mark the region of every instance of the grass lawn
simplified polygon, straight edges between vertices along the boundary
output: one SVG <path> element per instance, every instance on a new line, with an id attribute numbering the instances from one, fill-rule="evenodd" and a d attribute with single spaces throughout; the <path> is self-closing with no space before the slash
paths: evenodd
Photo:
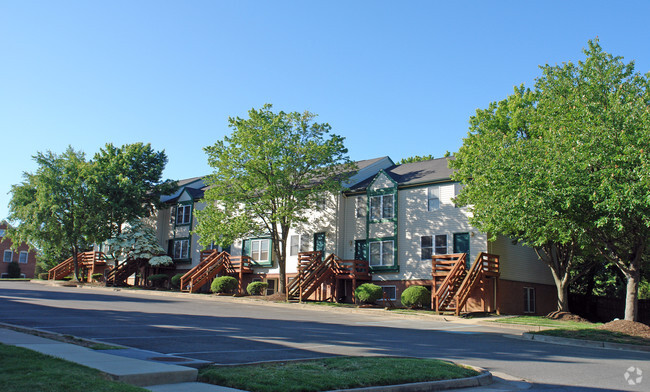
<path id="1" fill-rule="evenodd" d="M 202 369 L 199 373 L 199 381 L 255 392 L 292 391 L 318 391 L 398 384 L 417 382 L 443 380 L 475 376 L 479 373 L 471 369 L 434 359 L 399 358 L 385 357 L 336 357 L 314 360 L 234 366 L 215 366 Z"/>
<path id="2" fill-rule="evenodd" d="M 560 337 L 576 339 L 598 341 L 615 343 L 632 344 L 637 345 L 650 346 L 650 339 L 634 336 L 627 335 L 622 333 L 591 328 L 586 328 L 584 329 L 557 329 L 534 332 L 532 333 L 537 334 Z"/>
<path id="3" fill-rule="evenodd" d="M 601 323 L 595 323 L 572 321 L 554 320 L 539 316 L 516 316 L 518 317 L 496 319 L 494 322 L 508 324 L 530 325 L 537 326 L 560 328 L 573 330 L 594 328 L 595 327 L 601 325 Z"/>
<path id="4" fill-rule="evenodd" d="M 48 356 L 23 348 L 0 344 L 0 389 L 4 392 L 84 392 L 88 391 L 113 392 L 148 392 L 145 389 L 122 383 L 107 380 L 99 371 L 59 359 Z"/>

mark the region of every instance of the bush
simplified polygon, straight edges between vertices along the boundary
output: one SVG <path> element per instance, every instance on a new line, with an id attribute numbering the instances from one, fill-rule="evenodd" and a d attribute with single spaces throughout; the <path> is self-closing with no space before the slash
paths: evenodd
<path id="1" fill-rule="evenodd" d="M 8 274 L 8 278 L 20 278 L 21 276 L 21 271 L 20 266 L 17 261 L 16 263 L 15 261 L 9 264 L 7 270 Z"/>
<path id="2" fill-rule="evenodd" d="M 430 306 L 431 302 L 431 293 L 426 287 L 422 286 L 411 286 L 404 290 L 401 296 L 401 302 L 403 306 L 414 308 L 421 308 L 426 306 Z"/>
<path id="3" fill-rule="evenodd" d="M 175 288 L 179 288 L 180 286 L 181 277 L 185 274 L 182 273 L 178 273 L 171 278 L 171 285 Z"/>
<path id="4" fill-rule="evenodd" d="M 247 291 L 249 295 L 262 295 L 266 294 L 266 291 L 268 287 L 268 283 L 264 282 L 251 282 L 247 287 Z"/>
<path id="5" fill-rule="evenodd" d="M 91 275 L 92 280 L 96 282 L 102 282 L 104 278 L 104 274 L 102 273 L 95 273 Z"/>
<path id="6" fill-rule="evenodd" d="M 38 279 L 43 280 L 48 280 L 48 276 L 49 276 L 48 272 L 42 272 L 37 274 L 38 278 Z"/>
<path id="7" fill-rule="evenodd" d="M 228 276 L 221 276 L 223 277 L 218 277 L 214 279 L 211 285 L 211 291 L 214 293 L 231 293 L 238 288 L 238 281 L 234 277 Z"/>
<path id="8" fill-rule="evenodd" d="M 157 274 L 147 277 L 147 279 L 154 287 L 161 287 L 169 278 L 169 276 L 165 274 Z"/>
<path id="9" fill-rule="evenodd" d="M 355 298 L 363 303 L 372 304 L 383 297 L 383 290 L 380 286 L 370 283 L 366 283 L 359 286 L 355 291 Z"/>

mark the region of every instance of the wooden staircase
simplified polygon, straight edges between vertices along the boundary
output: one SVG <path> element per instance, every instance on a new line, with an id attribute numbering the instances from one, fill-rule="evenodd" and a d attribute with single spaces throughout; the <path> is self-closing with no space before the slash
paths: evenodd
<path id="1" fill-rule="evenodd" d="M 455 315 L 459 315 L 461 310 L 466 304 L 473 290 L 479 285 L 484 287 L 487 279 L 499 277 L 499 256 L 482 252 L 477 257 L 475 262 L 469 270 L 466 269 L 466 254 L 437 255 L 433 257 L 433 271 L 432 273 L 436 289 L 432 296 L 432 309 L 436 311 L 454 311 Z M 488 295 L 484 290 L 483 295 Z M 486 298 L 482 298 L 485 304 Z"/>
<path id="2" fill-rule="evenodd" d="M 122 263 L 118 264 L 118 266 L 111 269 L 106 275 L 106 286 L 126 286 L 126 280 L 132 275 L 137 272 L 141 265 L 141 260 L 135 260 L 129 259 Z"/>
<path id="3" fill-rule="evenodd" d="M 228 253 L 224 251 L 220 252 L 216 250 L 206 250 L 201 252 L 201 256 L 200 263 L 182 276 L 180 282 L 181 291 L 193 293 L 198 291 L 204 286 L 209 283 L 218 275 L 233 275 L 238 277 L 239 286 L 238 289 L 241 294 L 243 289 L 242 282 L 244 273 L 252 273 L 251 265 L 253 261 L 247 256 L 241 256 L 233 257 Z"/>
<path id="4" fill-rule="evenodd" d="M 90 283 L 93 274 L 99 271 L 103 272 L 106 266 L 106 258 L 103 252 L 90 251 L 86 252 L 77 253 L 77 260 L 79 268 L 87 275 L 87 279 Z M 74 258 L 70 257 L 48 271 L 48 280 L 60 280 L 73 273 L 74 269 Z"/>
<path id="5" fill-rule="evenodd" d="M 302 252 L 298 254 L 298 273 L 296 277 L 288 283 L 286 290 L 288 301 L 302 301 L 308 299 L 318 289 L 325 283 L 337 283 L 341 279 L 351 279 L 353 282 L 353 292 L 356 287 L 357 280 L 370 280 L 371 278 L 369 266 L 367 261 L 359 260 L 343 260 L 333 254 L 328 255 L 324 260 L 322 257 L 322 252 L 318 251 Z"/>

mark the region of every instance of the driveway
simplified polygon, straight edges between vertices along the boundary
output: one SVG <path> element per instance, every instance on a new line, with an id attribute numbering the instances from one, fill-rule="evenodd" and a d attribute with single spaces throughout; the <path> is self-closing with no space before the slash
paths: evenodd
<path id="1" fill-rule="evenodd" d="M 381 310 L 347 310 L 322 306 L 275 304 L 245 299 L 186 294 L 164 295 L 143 291 L 72 288 L 20 282 L 0 282 L 0 321 L 55 332 L 179 356 L 225 364 L 321 357 L 335 355 L 390 355 L 440 358 L 482 367 L 494 372 L 501 372 L 533 382 L 535 390 L 622 390 L 650 391 L 650 353 L 575 347 L 520 340 L 516 330 L 427 317 L 395 315 Z M 639 367 L 647 378 L 639 385 L 629 387 L 624 378 L 624 372 L 631 366 Z"/>

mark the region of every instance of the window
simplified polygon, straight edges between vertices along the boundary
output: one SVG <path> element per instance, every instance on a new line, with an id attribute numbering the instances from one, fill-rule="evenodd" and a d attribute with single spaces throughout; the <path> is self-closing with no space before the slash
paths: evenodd
<path id="1" fill-rule="evenodd" d="M 432 259 L 433 251 L 433 243 L 432 236 L 421 236 L 421 260 L 430 260 Z"/>
<path id="2" fill-rule="evenodd" d="M 258 239 L 256 240 L 251 240 L 251 252 L 250 256 L 253 260 L 262 262 L 269 260 L 269 239 Z"/>
<path id="3" fill-rule="evenodd" d="M 531 287 L 524 287 L 524 313 L 534 313 L 536 312 L 535 307 L 535 289 Z"/>
<path id="4" fill-rule="evenodd" d="M 382 286 L 382 290 L 383 292 L 389 300 L 396 300 L 396 286 Z"/>
<path id="5" fill-rule="evenodd" d="M 394 258 L 393 245 L 393 241 L 392 240 L 388 241 L 376 241 L 370 243 L 370 255 L 369 266 L 392 266 Z"/>
<path id="6" fill-rule="evenodd" d="M 428 199 L 427 197 L 428 205 L 428 211 L 432 211 L 437 210 L 440 208 L 440 188 L 441 187 L 437 186 L 436 187 L 432 187 L 428 188 Z"/>
<path id="7" fill-rule="evenodd" d="M 372 196 L 371 199 L 370 211 L 371 217 L 370 215 L 371 220 L 392 219 L 394 215 L 394 203 L 393 194 L 388 194 L 390 195 Z"/>
<path id="8" fill-rule="evenodd" d="M 177 207 L 176 222 L 177 225 L 189 224 L 190 223 L 191 215 L 191 210 L 192 206 L 188 204 L 189 205 L 180 205 Z"/>
<path id="9" fill-rule="evenodd" d="M 271 295 L 275 293 L 276 282 L 277 281 L 273 279 L 269 279 L 270 280 L 267 280 L 268 287 L 267 285 L 266 295 Z"/>
<path id="10" fill-rule="evenodd" d="M 355 217 L 357 218 L 361 218 L 365 217 L 366 208 L 366 204 L 362 196 L 357 196 L 355 199 Z"/>
<path id="11" fill-rule="evenodd" d="M 14 253 L 10 250 L 6 250 L 4 251 L 3 260 L 5 262 L 12 262 L 13 254 Z"/>
<path id="12" fill-rule="evenodd" d="M 4 237 L 5 235 L 5 229 L 0 229 L 0 238 Z"/>
<path id="13" fill-rule="evenodd" d="M 185 259 L 189 258 L 189 239 L 184 239 L 180 240 L 174 240 L 173 258 L 176 259 Z"/>
<path id="14" fill-rule="evenodd" d="M 19 263 L 24 263 L 24 264 L 28 263 L 28 252 L 26 251 L 21 251 L 19 255 Z"/>
<path id="15" fill-rule="evenodd" d="M 290 251 L 289 256 L 294 256 L 298 255 L 299 251 L 300 243 L 300 236 L 298 235 L 291 235 L 290 238 Z"/>
<path id="16" fill-rule="evenodd" d="M 446 254 L 448 253 L 447 248 L 447 235 L 436 235 L 435 238 L 435 254 Z"/>

